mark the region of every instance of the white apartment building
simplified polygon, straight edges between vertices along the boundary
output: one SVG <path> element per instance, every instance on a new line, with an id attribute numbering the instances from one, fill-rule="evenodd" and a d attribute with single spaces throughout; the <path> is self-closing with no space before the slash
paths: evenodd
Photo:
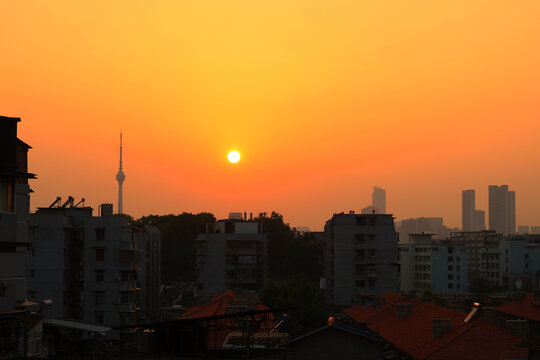
<path id="1" fill-rule="evenodd" d="M 325 224 L 325 243 L 324 266 L 325 277 L 322 283 L 326 289 L 327 302 L 338 305 L 350 305 L 356 303 L 361 295 L 379 295 L 386 292 L 397 292 L 398 288 L 398 239 L 394 226 L 394 221 L 391 214 L 356 214 L 352 212 L 348 214 L 336 214 Z"/>

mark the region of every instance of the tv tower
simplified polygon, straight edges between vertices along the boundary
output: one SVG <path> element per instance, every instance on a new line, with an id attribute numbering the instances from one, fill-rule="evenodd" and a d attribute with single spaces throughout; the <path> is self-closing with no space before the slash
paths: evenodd
<path id="1" fill-rule="evenodd" d="M 118 189 L 118 214 L 122 214 L 123 212 L 123 197 L 122 186 L 125 179 L 125 175 L 122 168 L 122 131 L 120 134 L 120 153 L 119 170 L 116 175 L 116 179 L 118 183 L 119 188 Z"/>

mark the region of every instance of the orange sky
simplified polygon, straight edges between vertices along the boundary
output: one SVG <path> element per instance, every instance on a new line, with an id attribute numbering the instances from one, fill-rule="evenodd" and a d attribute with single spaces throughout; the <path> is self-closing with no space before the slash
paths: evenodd
<path id="1" fill-rule="evenodd" d="M 209 211 L 222 218 L 230 211 L 280 211 L 292 225 L 306 225 L 318 230 L 333 213 L 368 206 L 373 184 L 388 190 L 388 208 L 398 219 L 423 216 L 443 216 L 447 225 L 460 226 L 461 189 L 476 188 L 478 208 L 487 210 L 487 185 L 507 184 L 517 192 L 517 224 L 540 224 L 539 151 L 540 117 L 540 1 L 525 1 L 315 1 L 207 1 L 16 1 L 0 0 L 0 115 L 21 117 L 19 136 L 33 146 L 29 164 L 40 180 L 33 181 L 32 206 L 47 206 L 58 196 L 86 197 L 88 205 L 117 201 L 118 131 L 124 129 L 125 212 L 135 215 Z M 233 148 L 244 156 L 238 165 L 226 163 L 226 153 Z"/>

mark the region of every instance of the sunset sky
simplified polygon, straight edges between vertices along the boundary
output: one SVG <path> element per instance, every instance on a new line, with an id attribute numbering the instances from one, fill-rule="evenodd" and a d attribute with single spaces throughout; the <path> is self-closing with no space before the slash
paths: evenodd
<path id="1" fill-rule="evenodd" d="M 48 206 L 58 196 L 86 197 L 86 204 L 97 208 L 100 203 L 113 201 L 116 209 L 119 132 L 124 132 L 124 211 L 136 217 L 141 215 L 209 211 L 221 219 L 230 211 L 279 211 L 291 225 L 305 225 L 317 230 L 336 212 L 361 209 L 369 204 L 373 184 L 387 189 L 388 211 L 398 219 L 425 216 L 443 216 L 448 226 L 461 226 L 461 189 L 477 190 L 477 208 L 487 210 L 488 184 L 507 184 L 516 192 L 517 224 L 540 225 L 540 1 L 460 1 L 320 1 L 186 0 L 156 1 L 0 1 L 0 115 L 20 117 L 19 137 L 31 145 L 29 168 L 39 176 L 33 182 L 32 206 Z M 234 149 L 243 154 L 239 164 L 229 164 L 226 153 Z"/>

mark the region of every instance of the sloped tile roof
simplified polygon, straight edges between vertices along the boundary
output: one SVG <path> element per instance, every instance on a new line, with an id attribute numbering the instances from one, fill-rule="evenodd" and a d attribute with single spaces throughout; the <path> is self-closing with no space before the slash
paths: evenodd
<path id="1" fill-rule="evenodd" d="M 429 303 L 420 304 L 416 301 L 394 294 L 389 296 L 385 295 L 387 299 L 386 304 L 376 309 L 371 306 L 354 306 L 344 310 L 346 314 L 359 323 L 364 325 L 370 330 L 375 332 L 401 352 L 415 359 L 493 359 L 526 358 L 529 350 L 516 346 L 523 341 L 510 333 L 484 320 L 478 319 L 463 325 L 463 321 L 468 314 Z M 450 319 L 450 330 L 446 334 L 433 338 L 432 319 Z M 412 313 L 398 320 L 396 313 L 396 303 L 411 303 Z"/>
<path id="2" fill-rule="evenodd" d="M 540 322 L 540 301 L 534 299 L 534 295 L 529 293 L 523 300 L 518 302 L 512 301 L 498 306 L 494 308 L 495 311 L 515 316 L 521 318 L 530 320 Z"/>

